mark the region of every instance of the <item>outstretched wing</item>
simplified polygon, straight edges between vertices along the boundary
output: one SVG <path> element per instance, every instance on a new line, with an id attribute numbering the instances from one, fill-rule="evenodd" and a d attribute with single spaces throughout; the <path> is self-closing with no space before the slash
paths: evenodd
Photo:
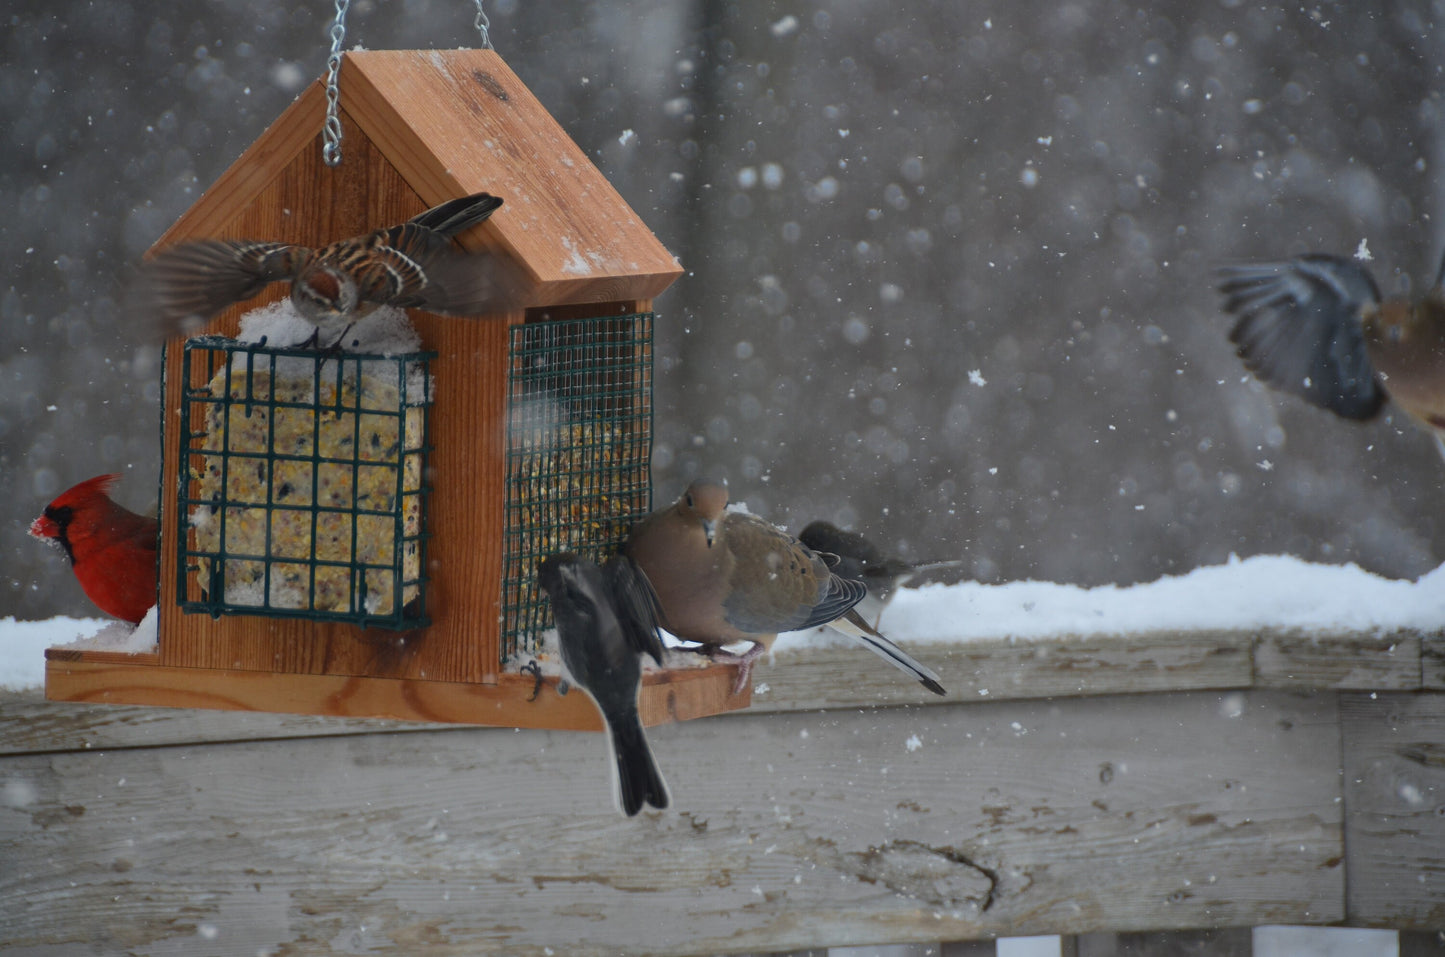
<path id="1" fill-rule="evenodd" d="M 1229 335 L 1246 367 L 1266 383 L 1349 419 L 1368 419 L 1376 415 L 1387 397 L 1369 359 L 1361 324 L 1362 316 L 1380 303 L 1379 291 L 1368 272 L 1355 262 L 1335 256 L 1313 254 L 1282 262 L 1226 267 L 1220 270 L 1220 290 L 1225 296 L 1224 309 L 1239 318 Z"/>
<path id="2" fill-rule="evenodd" d="M 162 337 L 195 330 L 223 309 L 236 302 L 251 298 L 272 282 L 291 279 L 313 254 L 309 248 L 288 244 L 239 240 L 207 240 L 182 244 L 166 249 L 142 265 L 136 296 L 139 319 L 157 329 Z"/>
<path id="3" fill-rule="evenodd" d="M 377 231 L 362 244 L 351 244 L 347 254 L 356 257 L 347 270 L 356 276 L 360 300 L 406 308 L 419 308 L 438 313 L 463 315 L 484 312 L 497 300 L 499 285 L 493 256 L 482 253 L 468 253 L 455 246 L 450 238 L 488 218 L 503 202 L 485 192 L 445 202 L 399 225 Z M 324 259 L 335 247 L 322 253 Z"/>

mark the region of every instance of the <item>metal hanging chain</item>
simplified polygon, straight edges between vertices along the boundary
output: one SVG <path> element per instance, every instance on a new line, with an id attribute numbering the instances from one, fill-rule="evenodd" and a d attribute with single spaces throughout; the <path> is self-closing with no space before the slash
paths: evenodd
<path id="1" fill-rule="evenodd" d="M 341 163 L 341 144 L 343 133 L 338 113 L 339 95 L 339 75 L 342 57 L 342 46 L 345 36 L 345 20 L 351 0 L 335 0 L 336 17 L 330 32 L 332 42 L 327 64 L 326 96 L 327 104 L 323 133 L 324 137 L 323 160 L 328 167 L 335 167 Z"/>
<path id="2" fill-rule="evenodd" d="M 327 104 L 323 132 L 324 139 L 323 160 L 328 167 L 336 167 L 342 160 L 341 147 L 343 132 L 339 117 L 339 76 L 342 59 L 342 46 L 346 33 L 345 21 L 351 0 L 335 0 L 335 19 L 330 31 L 331 47 L 327 62 L 327 75 L 325 91 Z M 479 34 L 482 48 L 493 49 L 490 37 L 490 22 L 483 8 L 483 0 L 475 0 L 476 14 L 474 24 Z"/>
<path id="3" fill-rule="evenodd" d="M 490 22 L 483 8 L 483 0 L 475 0 L 476 11 L 475 26 L 480 35 L 481 47 L 485 49 L 494 49 L 490 37 Z"/>

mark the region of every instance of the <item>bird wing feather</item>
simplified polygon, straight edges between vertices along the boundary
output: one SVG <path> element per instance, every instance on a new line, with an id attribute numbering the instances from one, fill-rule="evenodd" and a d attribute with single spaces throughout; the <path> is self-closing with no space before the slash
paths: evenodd
<path id="1" fill-rule="evenodd" d="M 1349 419 L 1368 419 L 1377 414 L 1387 396 L 1369 358 L 1361 323 L 1362 317 L 1380 303 L 1379 291 L 1368 272 L 1355 262 L 1334 256 L 1315 254 L 1281 262 L 1224 267 L 1219 288 L 1226 297 L 1224 309 L 1239 318 L 1229 335 L 1246 367 L 1266 383 Z"/>
<path id="2" fill-rule="evenodd" d="M 630 557 L 619 553 L 607 561 L 603 567 L 614 608 L 628 646 L 636 653 L 650 655 L 660 666 L 663 662 L 664 651 L 658 628 L 661 615 L 659 599 L 648 578 Z"/>
<path id="3" fill-rule="evenodd" d="M 164 337 L 193 330 L 230 305 L 254 297 L 272 282 L 291 279 L 313 255 L 310 248 L 288 244 L 237 240 L 206 240 L 184 243 L 164 250 L 142 266 L 136 295 L 138 318 Z"/>
<path id="4" fill-rule="evenodd" d="M 746 513 L 730 512 L 724 517 L 723 544 L 734 554 L 735 562 L 729 591 L 724 601 L 724 614 L 731 626 L 750 634 L 773 634 L 784 631 L 801 630 L 831 622 L 844 614 L 866 596 L 866 585 L 834 575 L 821 556 L 782 530 Z"/>

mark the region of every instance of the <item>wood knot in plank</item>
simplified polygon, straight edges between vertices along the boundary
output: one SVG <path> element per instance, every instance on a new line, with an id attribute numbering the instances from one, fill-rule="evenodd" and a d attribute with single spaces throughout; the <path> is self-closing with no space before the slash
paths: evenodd
<path id="1" fill-rule="evenodd" d="M 475 68 L 472 72 L 473 78 L 481 87 L 498 100 L 505 102 L 509 100 L 509 95 L 503 86 L 491 73 Z"/>
<path id="2" fill-rule="evenodd" d="M 971 860 L 954 848 L 932 846 L 910 840 L 896 840 L 877 847 L 871 847 L 865 852 L 847 854 L 859 879 L 885 886 L 896 893 L 933 907 L 954 909 L 972 902 L 980 912 L 990 909 L 999 882 L 996 872 Z"/>

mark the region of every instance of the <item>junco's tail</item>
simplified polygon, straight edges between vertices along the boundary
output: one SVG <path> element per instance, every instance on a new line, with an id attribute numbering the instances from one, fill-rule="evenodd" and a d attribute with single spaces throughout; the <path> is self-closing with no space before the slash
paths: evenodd
<path id="1" fill-rule="evenodd" d="M 616 772 L 617 797 L 622 811 L 629 817 L 636 815 L 645 803 L 659 809 L 665 809 L 670 804 L 670 793 L 656 762 L 638 713 L 633 709 L 627 713 L 609 718 L 608 723 Z"/>

